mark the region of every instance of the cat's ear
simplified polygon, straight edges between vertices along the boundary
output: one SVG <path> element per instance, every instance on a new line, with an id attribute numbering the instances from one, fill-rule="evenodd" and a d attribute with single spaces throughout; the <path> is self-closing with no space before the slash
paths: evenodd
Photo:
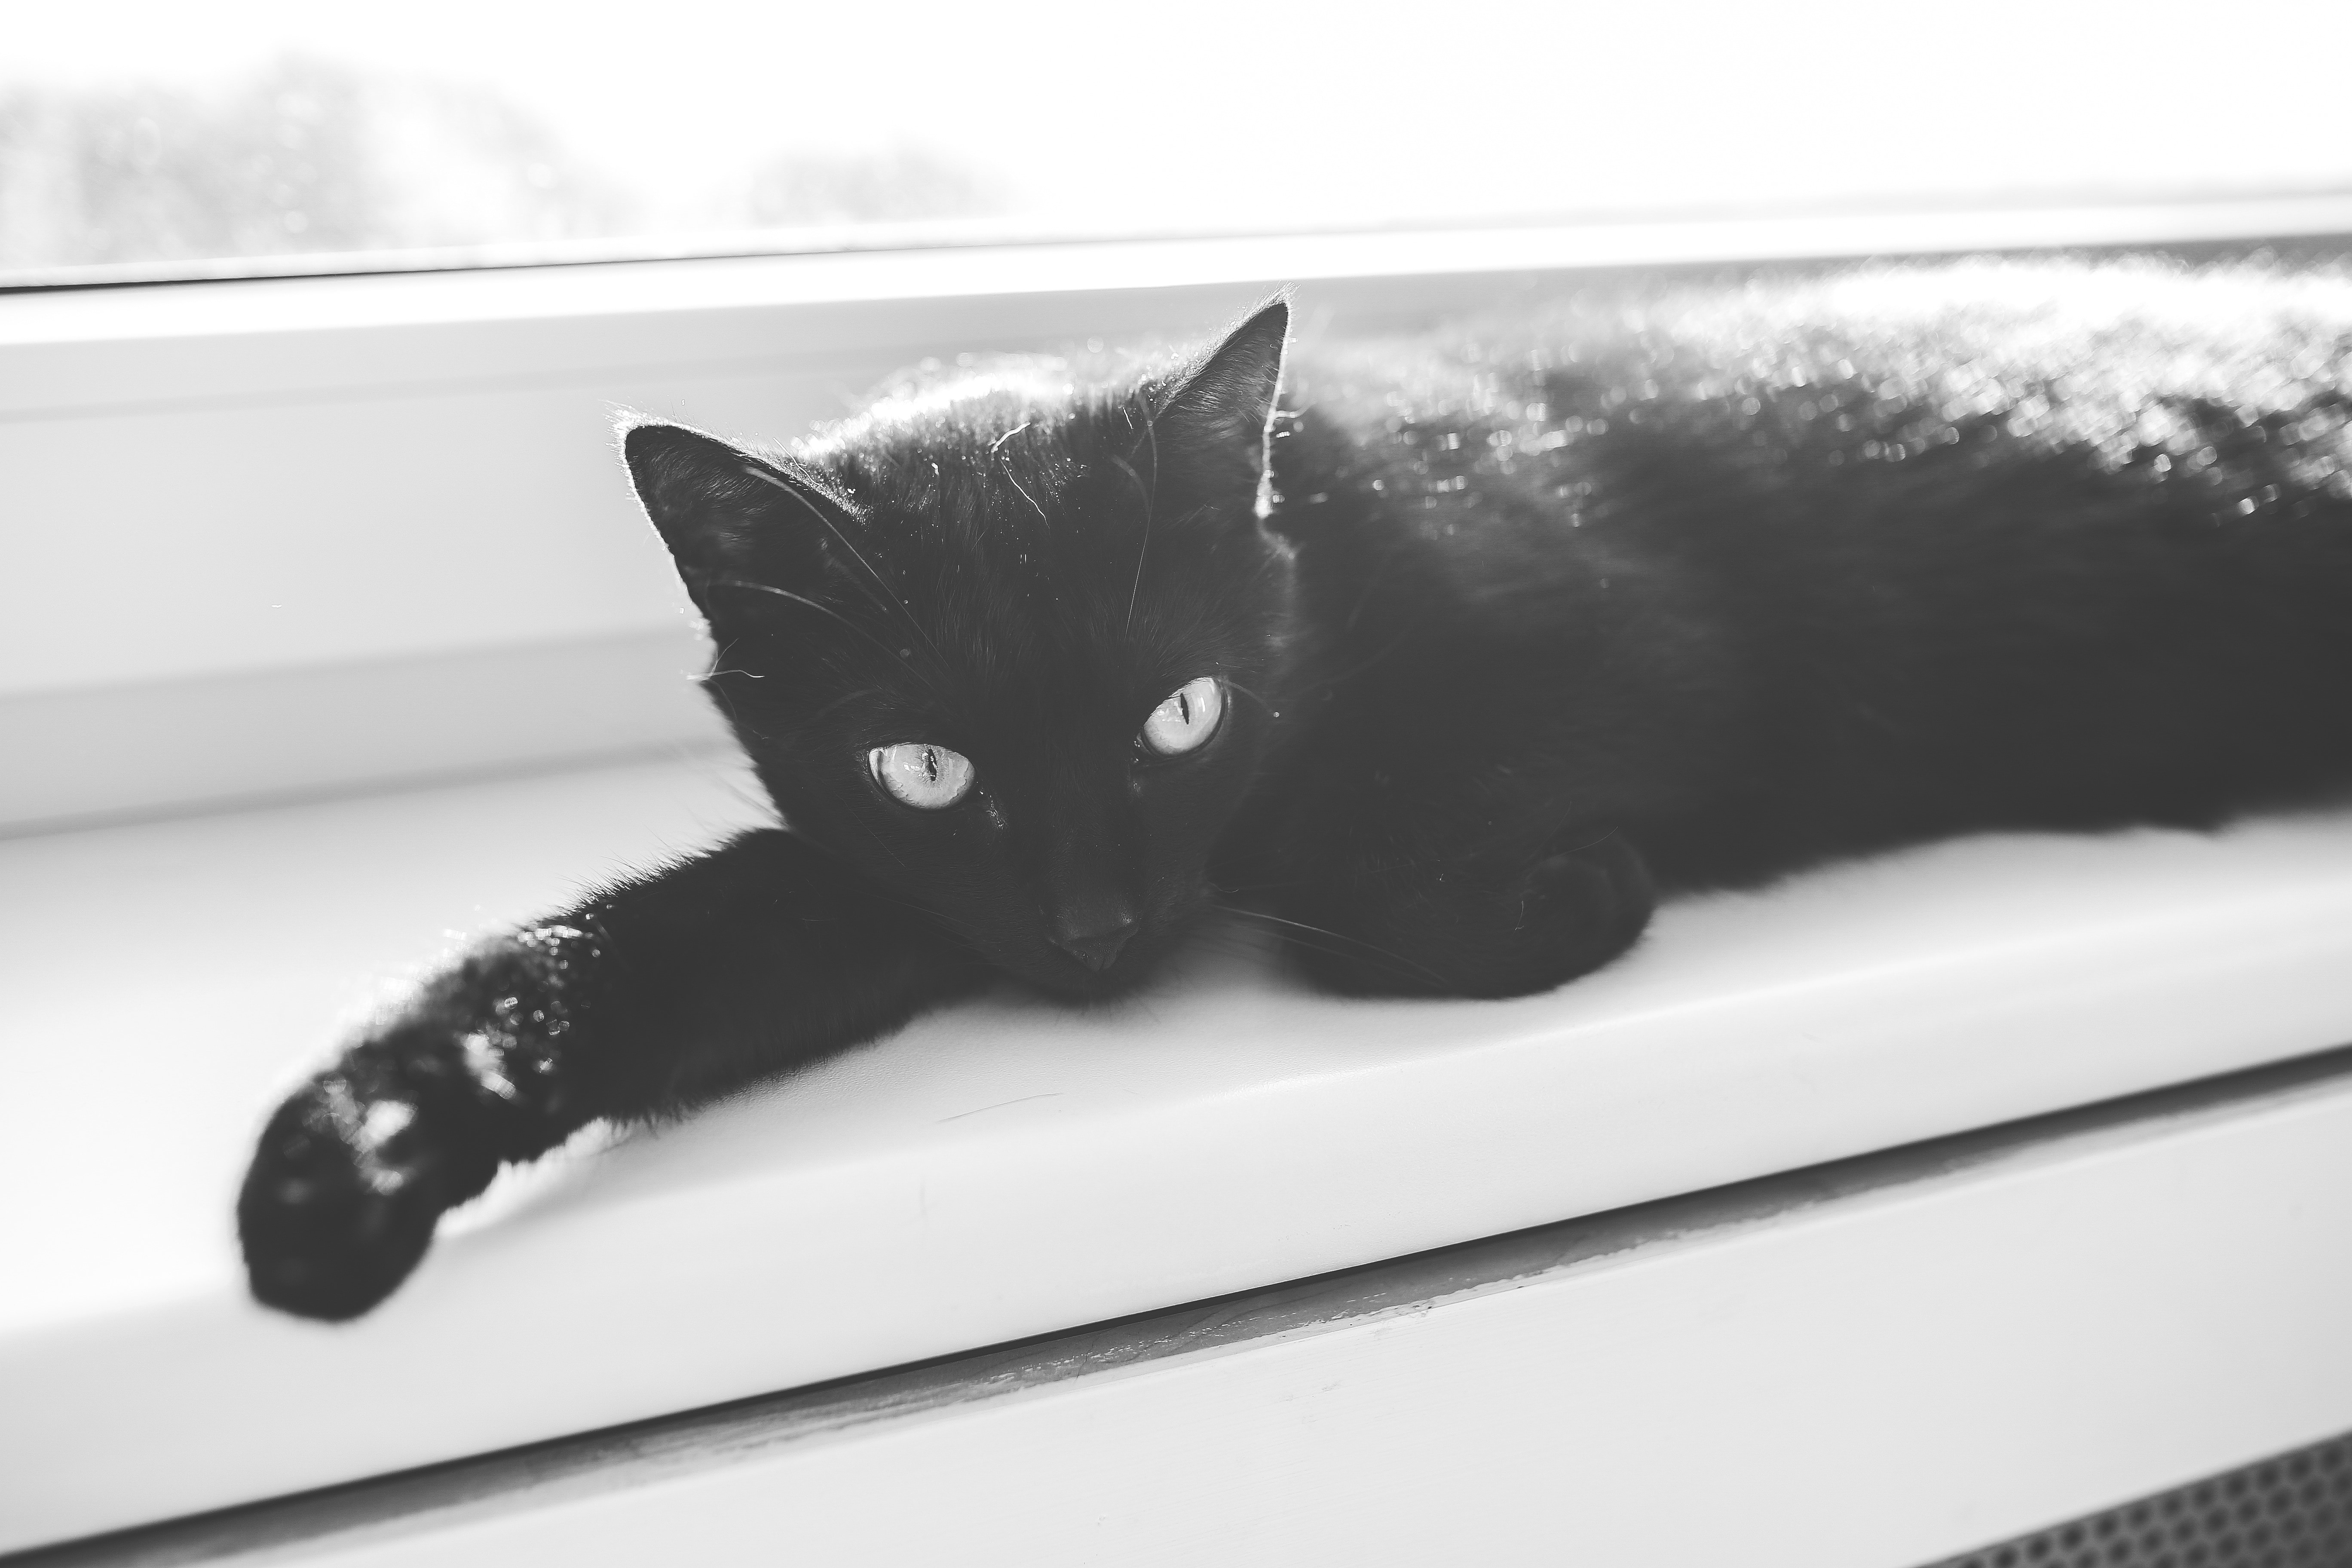
<path id="1" fill-rule="evenodd" d="M 1265 470 L 1268 433 L 1279 388 L 1290 315 L 1287 300 L 1277 297 L 1255 310 L 1175 382 L 1158 400 L 1153 437 L 1161 462 L 1171 468 L 1213 485 L 1242 484 L 1255 493 Z"/>
<path id="2" fill-rule="evenodd" d="M 638 496 L 653 523 L 667 544 L 688 591 L 708 616 L 713 613 L 710 592 L 730 584 L 756 584 L 802 592 L 823 569 L 824 536 L 847 519 L 847 504 L 816 475 L 788 463 L 753 455 L 698 431 L 669 423 L 627 423 L 621 432 L 621 448 Z"/>

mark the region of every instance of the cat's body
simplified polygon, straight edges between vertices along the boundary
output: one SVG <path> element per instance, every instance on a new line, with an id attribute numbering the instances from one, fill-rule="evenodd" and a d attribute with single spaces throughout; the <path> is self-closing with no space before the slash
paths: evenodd
<path id="1" fill-rule="evenodd" d="M 2352 769 L 2352 289 L 2252 273 L 2196 279 L 2164 268 L 1984 268 L 1867 274 L 1750 294 L 1649 301 L 1553 323 L 1549 331 L 1381 348 L 1295 368 L 1291 395 L 1305 410 L 1272 445 L 1281 531 L 1297 543 L 1303 620 L 1320 642 L 1292 698 L 1305 731 L 1283 839 L 1294 861 L 1353 834 L 1401 861 L 1457 863 L 1489 847 L 1524 865 L 1538 842 L 1622 830 L 1667 887 L 1751 882 L 1820 859 L 1974 828 L 2214 823 L 2231 812 L 2340 785 Z M 1264 881 L 1268 846 L 1255 845 L 1231 879 Z"/>
<path id="2" fill-rule="evenodd" d="M 1496 996 L 1552 986 L 1622 952 L 1665 887 L 1752 881 L 1829 857 L 1979 827 L 2197 823 L 2352 784 L 2352 288 L 2251 272 L 2198 279 L 2147 267 L 1902 273 L 1635 305 L 1448 342 L 1381 345 L 1299 365 L 1267 438 L 1287 313 L 1271 306 L 1193 364 L 1094 390 L 1011 379 L 889 400 L 787 458 L 751 456 L 676 426 L 639 426 L 625 441 L 634 478 L 720 647 L 710 684 L 793 831 L 756 834 L 477 951 L 279 1110 L 247 1181 L 239 1216 L 257 1295 L 322 1317 L 365 1310 L 414 1266 L 441 1210 L 594 1117 L 658 1113 L 875 1033 L 998 972 L 1080 998 L 1132 984 L 1211 902 L 1243 906 L 1286 934 L 1309 973 L 1346 990 Z"/>

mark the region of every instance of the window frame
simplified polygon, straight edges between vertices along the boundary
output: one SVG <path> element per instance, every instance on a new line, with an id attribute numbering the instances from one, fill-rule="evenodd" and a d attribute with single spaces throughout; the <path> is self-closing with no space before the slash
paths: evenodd
<path id="1" fill-rule="evenodd" d="M 1279 286 L 1297 289 L 1304 335 L 1402 330 L 1628 275 L 1844 259 L 2162 245 L 2178 250 L 2352 235 L 2352 195 L 2148 205 L 939 248 L 32 290 L 0 294 L 0 458 L 32 491 L 0 549 L 1 727 L 47 740 L 0 785 L 0 832 L 721 741 L 683 681 L 701 658 L 688 611 L 604 451 L 613 408 L 693 416 L 693 400 L 662 389 L 798 378 L 805 394 L 776 420 L 726 417 L 731 433 L 778 438 L 926 353 L 1052 350 L 1090 337 L 1116 343 L 1208 330 Z M 551 659 L 609 669 L 617 699 L 593 710 L 518 701 Z M 229 609 L 239 584 L 299 556 L 287 581 L 310 602 L 308 633 L 276 630 L 283 602 Z M 342 676 L 381 689 L 356 721 L 341 721 L 306 694 Z M 403 430 L 469 396 L 484 413 L 404 444 Z"/>

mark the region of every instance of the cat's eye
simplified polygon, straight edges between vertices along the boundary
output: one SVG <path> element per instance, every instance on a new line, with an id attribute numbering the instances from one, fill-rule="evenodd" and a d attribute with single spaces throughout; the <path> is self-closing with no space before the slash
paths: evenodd
<path id="1" fill-rule="evenodd" d="M 1189 681 L 1158 705 L 1144 723 L 1141 738 L 1150 750 L 1162 755 L 1179 755 L 1197 749 L 1215 732 L 1224 706 L 1223 689 L 1213 678 L 1201 677 Z"/>
<path id="2" fill-rule="evenodd" d="M 967 757 L 946 747 L 926 742 L 904 742 L 873 749 L 869 753 L 869 764 L 875 778 L 893 797 L 918 809 L 939 810 L 952 805 L 963 797 L 971 787 L 974 769 Z"/>

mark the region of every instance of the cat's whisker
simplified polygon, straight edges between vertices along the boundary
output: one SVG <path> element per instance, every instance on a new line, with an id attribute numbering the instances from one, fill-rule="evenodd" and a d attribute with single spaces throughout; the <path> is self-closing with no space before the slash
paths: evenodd
<path id="1" fill-rule="evenodd" d="M 715 651 L 711 668 L 704 678 L 708 679 L 729 674 L 741 675 L 753 679 L 765 679 L 766 674 L 728 665 L 726 661 L 733 650 L 734 641 L 730 640 Z"/>
<path id="2" fill-rule="evenodd" d="M 896 609 L 936 658 L 945 659 L 919 620 L 892 590 L 886 580 L 826 513 L 792 486 L 756 467 L 746 464 L 744 473 L 783 492 L 811 514 L 837 540 L 880 590 L 888 607 Z"/>
<path id="3" fill-rule="evenodd" d="M 1143 529 L 1123 634 L 1130 633 L 1145 562 L 1148 555 L 1153 516 L 1153 495 L 1130 463 L 1114 454 L 1109 459 L 1127 474 L 1143 500 Z"/>
<path id="4" fill-rule="evenodd" d="M 1144 509 L 1142 536 L 1130 593 L 1130 599 L 1122 635 L 1130 635 L 1154 521 L 1159 459 L 1156 437 L 1156 423 L 1148 392 L 1139 388 L 1138 400 L 1142 411 L 1142 421 L 1148 447 L 1151 455 L 1152 476 L 1149 484 L 1144 484 L 1124 459 L 1115 459 L 1136 480 L 1142 494 Z"/>
<path id="5" fill-rule="evenodd" d="M 901 665 L 927 688 L 937 691 L 933 682 L 900 651 L 832 607 L 807 596 L 772 585 L 739 578 L 724 577 L 708 579 L 705 586 L 730 588 L 768 594 L 806 606 L 835 620 Z"/>
<path id="6" fill-rule="evenodd" d="M 1007 468 L 1005 478 L 1036 512 L 1042 521 L 1051 527 L 1051 519 L 1042 505 Z"/>
<path id="7" fill-rule="evenodd" d="M 714 775 L 723 792 L 742 805 L 755 808 L 768 823 L 774 824 L 779 820 L 774 804 L 762 793 L 756 794 L 744 788 L 724 771 L 714 771 Z M 682 756 L 686 749 L 681 748 Z"/>
<path id="8" fill-rule="evenodd" d="M 1219 905 L 1227 912 L 1243 918 L 1259 920 L 1299 931 L 1317 934 L 1379 956 L 1441 985 L 1444 984 L 1444 977 L 1435 972 L 1400 954 L 1362 939 L 1311 924 L 1235 905 Z"/>
<path id="9" fill-rule="evenodd" d="M 1156 412 L 1152 407 L 1148 387 L 1139 386 L 1135 395 L 1142 413 L 1142 420 L 1147 446 L 1152 459 L 1152 471 L 1148 494 L 1156 495 L 1156 490 L 1160 462 L 1156 434 Z"/>
<path id="10" fill-rule="evenodd" d="M 721 670 L 714 668 L 704 679 L 700 684 L 725 710 L 731 727 L 740 731 L 749 731 L 750 727 L 744 721 L 731 697 L 722 686 L 716 683 L 715 678 Z M 731 641 L 728 647 L 719 650 L 714 660 L 714 665 L 723 662 L 726 654 L 732 646 Z"/>
<path id="11" fill-rule="evenodd" d="M 1385 970 L 1396 974 L 1412 976 L 1415 980 L 1433 979 L 1391 962 L 1385 955 L 1366 953 L 1291 932 L 1278 933 L 1283 943 L 1299 950 L 1349 962 L 1365 964 L 1374 970 Z M 1227 951 L 1235 956 L 1249 957 L 1257 955 L 1263 949 L 1239 942 L 1236 938 L 1236 945 Z"/>
<path id="12" fill-rule="evenodd" d="M 1219 678 L 1228 689 L 1248 698 L 1258 704 L 1270 717 L 1279 717 L 1278 711 L 1273 709 L 1267 700 L 1250 688 L 1232 679 L 1228 676 Z"/>
<path id="13" fill-rule="evenodd" d="M 876 689 L 865 688 L 851 690 L 843 694 L 818 710 L 807 718 L 806 724 L 813 724 L 850 702 L 877 695 Z"/>
<path id="14" fill-rule="evenodd" d="M 1038 515 L 1041 521 L 1050 529 L 1052 525 L 1052 520 L 1037 499 L 1022 483 L 1012 468 L 1010 462 L 1002 465 L 1004 478 Z M 1035 423 L 1033 419 L 1007 432 L 990 445 L 988 451 L 990 459 L 993 462 L 1000 458 L 1000 449 L 1007 440 Z"/>
<path id="15" fill-rule="evenodd" d="M 1215 886 L 1210 889 L 1212 908 L 1228 908 L 1221 900 L 1229 896 L 1297 888 L 1307 885 L 1302 879 L 1290 879 L 1280 881 L 1262 882 Z"/>
<path id="16" fill-rule="evenodd" d="M 1126 458 L 1113 452 L 1107 458 L 1129 477 L 1145 508 L 1148 520 L 1151 500 L 1151 493 L 1142 478 Z"/>
<path id="17" fill-rule="evenodd" d="M 1261 957 L 1265 952 L 1264 946 L 1247 942 L 1231 933 L 1199 932 L 1187 937 L 1185 945 L 1199 952 L 1227 958 L 1247 960 Z"/>

